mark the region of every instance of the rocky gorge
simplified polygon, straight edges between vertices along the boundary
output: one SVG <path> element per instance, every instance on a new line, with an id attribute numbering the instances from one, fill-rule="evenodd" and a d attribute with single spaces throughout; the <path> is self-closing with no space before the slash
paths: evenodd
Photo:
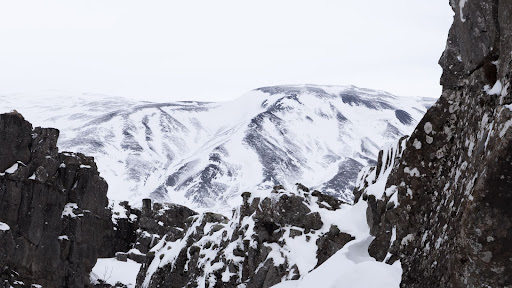
<path id="1" fill-rule="evenodd" d="M 91 283 L 89 274 L 99 257 L 115 257 L 120 261 L 132 260 L 143 264 L 137 279 L 137 287 L 194 287 L 207 283 L 222 287 L 236 287 L 244 283 L 251 287 L 269 287 L 285 279 L 296 279 L 322 263 L 354 238 L 338 228 L 331 215 L 345 203 L 332 196 L 311 190 L 297 183 L 295 191 L 286 191 L 283 186 L 275 186 L 269 198 L 252 197 L 250 192 L 242 193 L 243 205 L 233 210 L 232 218 L 209 212 L 200 214 L 184 206 L 175 204 L 151 203 L 150 198 L 143 201 L 142 209 L 133 209 L 126 201 L 111 206 L 106 196 L 108 184 L 100 177 L 93 159 L 79 153 L 67 152 L 59 153 L 56 146 L 59 131 L 51 128 L 34 128 L 16 111 L 0 115 L 0 144 L 2 155 L 0 182 L 0 225 L 0 262 L 2 269 L 0 279 L 5 287 L 110 287 L 103 278 Z M 306 262 L 295 260 L 301 253 L 314 260 Z"/>
<path id="2" fill-rule="evenodd" d="M 90 273 L 98 257 L 115 257 L 120 261 L 131 260 L 142 264 L 134 286 L 143 287 L 270 287 L 284 281 L 298 281 L 328 262 L 333 255 L 345 251 L 349 243 L 358 243 L 376 260 L 391 265 L 401 264 L 401 287 L 512 287 L 512 192 L 512 97 L 510 91 L 512 60 L 512 1 L 485 0 L 481 1 L 449 1 L 455 14 L 445 50 L 441 58 L 443 93 L 435 105 L 429 109 L 412 134 L 401 138 L 380 151 L 375 166 L 362 168 L 354 192 L 355 202 L 353 206 L 335 197 L 297 183 L 293 189 L 277 185 L 264 197 L 248 192 L 242 193 L 243 204 L 234 208 L 230 216 L 207 212 L 199 213 L 181 205 L 144 200 L 141 209 L 135 209 L 126 202 L 110 204 L 107 198 L 107 183 L 99 175 L 94 159 L 78 153 L 57 151 L 58 129 L 33 127 L 17 112 L 0 115 L 0 172 L 0 227 L 0 279 L 4 287 L 110 287 L 103 279 L 89 280 Z M 362 232 L 346 224 L 355 215 L 346 212 L 363 207 L 365 224 Z"/>

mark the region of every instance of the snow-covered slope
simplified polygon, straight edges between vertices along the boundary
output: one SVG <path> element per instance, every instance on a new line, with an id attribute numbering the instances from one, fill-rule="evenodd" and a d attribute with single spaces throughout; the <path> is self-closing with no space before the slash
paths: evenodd
<path id="1" fill-rule="evenodd" d="M 406 146 L 407 137 L 403 137 L 392 143 L 387 143 L 381 151 L 376 166 L 366 166 L 359 173 L 354 194 L 356 194 L 356 204 L 343 206 L 345 215 L 337 217 L 347 217 L 360 229 L 357 233 L 349 232 L 355 236 L 355 240 L 348 243 L 320 266 L 297 280 L 285 281 L 272 288 L 301 288 L 312 287 L 321 282 L 321 287 L 358 287 L 362 288 L 381 287 L 399 287 L 401 279 L 402 270 L 400 261 L 396 261 L 392 265 L 386 264 L 392 255 L 385 250 L 382 259 L 375 259 L 371 252 L 375 252 L 375 247 L 370 247 L 375 238 L 372 233 L 372 229 L 375 229 L 375 224 L 371 216 L 377 208 L 375 204 L 375 199 L 386 199 L 387 203 L 394 203 L 382 206 L 391 209 L 398 205 L 396 186 L 385 189 L 389 176 L 397 164 Z M 390 241 L 394 242 L 396 238 L 396 228 L 390 232 Z M 346 229 L 347 224 L 339 224 L 341 232 Z M 369 275 L 372 277 L 362 277 L 362 275 Z"/>
<path id="2" fill-rule="evenodd" d="M 395 96 L 385 92 L 353 87 L 301 85 L 267 87 L 254 90 L 233 101 L 217 103 L 190 102 L 156 103 L 131 101 L 123 98 L 89 94 L 75 94 L 55 91 L 42 93 L 0 95 L 0 113 L 16 109 L 30 121 L 39 125 L 59 128 L 61 134 L 59 146 L 66 150 L 80 151 L 95 157 L 102 175 L 110 185 L 109 195 L 111 199 L 130 200 L 135 206 L 145 197 L 182 204 L 195 208 L 204 207 L 219 209 L 240 204 L 240 194 L 244 191 L 266 191 L 277 183 L 289 187 L 298 182 L 338 196 L 348 202 L 352 199 L 351 193 L 357 174 L 362 167 L 372 163 L 382 145 L 410 132 L 434 99 Z"/>

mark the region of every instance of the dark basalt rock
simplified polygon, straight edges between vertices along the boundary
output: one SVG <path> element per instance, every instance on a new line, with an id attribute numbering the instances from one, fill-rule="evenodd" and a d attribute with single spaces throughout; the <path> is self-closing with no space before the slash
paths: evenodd
<path id="1" fill-rule="evenodd" d="M 346 204 L 346 203 L 330 195 L 326 194 L 324 194 L 316 190 L 315 189 L 311 195 L 317 197 L 317 199 L 316 203 L 322 208 L 333 211 L 339 209 L 341 205 L 342 204 Z"/>
<path id="2" fill-rule="evenodd" d="M 454 22 L 450 30 L 446 48 L 441 58 L 443 93 L 438 101 L 427 113 L 409 139 L 404 153 L 388 178 L 386 187 L 396 187 L 398 207 L 387 206 L 390 199 L 386 197 L 369 201 L 369 220 L 372 234 L 377 237 L 370 246 L 370 253 L 381 261 L 388 251 L 394 256 L 386 260 L 391 263 L 399 258 L 403 271 L 401 287 L 512 287 L 512 194 L 512 129 L 511 91 L 512 51 L 512 1 L 485 0 L 481 1 L 466 1 L 463 8 L 457 0 L 450 2 L 455 13 Z M 483 90 L 502 85 L 497 93 L 490 95 Z M 391 231 L 396 231 L 396 240 L 391 243 Z"/>
<path id="3" fill-rule="evenodd" d="M 29 287 L 33 284 L 38 284 L 44 287 L 87 287 L 89 283 L 89 274 L 98 257 L 106 252 L 102 250 L 112 230 L 111 215 L 107 207 L 107 183 L 100 177 L 93 159 L 78 153 L 59 153 L 56 145 L 59 131 L 55 129 L 35 128 L 18 113 L 0 114 L 0 212 L 0 221 L 9 225 L 9 230 L 0 230 L 0 281 L 5 285 Z"/>
<path id="4" fill-rule="evenodd" d="M 398 120 L 403 124 L 408 125 L 412 124 L 414 120 L 411 115 L 407 112 L 399 109 L 400 110 L 395 110 L 395 115 Z"/>
<path id="5" fill-rule="evenodd" d="M 364 106 L 371 109 L 378 110 L 390 109 L 395 109 L 394 107 L 389 104 L 382 101 L 378 101 L 366 99 L 360 96 L 355 93 L 353 94 L 349 92 L 344 92 L 346 93 L 339 95 L 343 98 L 342 99 L 343 102 L 352 106 Z"/>
<path id="6" fill-rule="evenodd" d="M 29 146 L 32 141 L 31 132 L 32 132 L 32 128 L 31 124 L 24 120 L 20 113 L 14 112 L 8 114 L 0 119 L 0 128 L 2 132 L 2 136 L 0 139 L 0 171 L 4 171 L 18 161 L 24 162 L 25 163 L 29 161 L 30 157 L 30 151 Z"/>
<path id="7" fill-rule="evenodd" d="M 183 238 L 188 227 L 188 219 L 192 216 L 198 215 L 196 214 L 198 213 L 182 205 L 163 203 L 155 203 L 151 205 L 151 199 L 144 199 L 142 213 L 138 222 L 135 244 L 133 246 L 143 254 L 145 254 L 158 243 L 159 240 L 165 237 L 170 241 L 174 241 Z M 140 263 L 144 262 L 145 257 L 137 254 L 129 254 L 128 257 L 133 260 Z"/>
<path id="8" fill-rule="evenodd" d="M 318 245 L 317 256 L 318 261 L 316 268 L 323 263 L 349 242 L 356 238 L 349 234 L 341 232 L 337 226 L 333 225 L 330 228 L 329 232 L 325 234 L 316 241 L 317 247 Z"/>

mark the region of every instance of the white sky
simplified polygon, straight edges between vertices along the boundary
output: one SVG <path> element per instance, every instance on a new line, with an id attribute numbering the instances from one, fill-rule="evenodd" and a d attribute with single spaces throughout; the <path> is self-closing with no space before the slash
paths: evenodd
<path id="1" fill-rule="evenodd" d="M 444 48 L 453 13 L 447 0 L 259 0 L 255 1 L 235 0 L 196 0 L 184 1 L 162 0 L 139 1 L 129 0 L 51 0 L 39 1 L 0 0 L 0 93 L 25 92 L 53 89 L 77 92 L 89 92 L 160 101 L 185 100 L 215 101 L 233 99 L 257 87 L 284 84 L 313 84 L 352 85 L 385 90 L 398 95 L 413 95 L 439 97 L 441 90 L 439 83 L 441 70 L 437 62 Z"/>

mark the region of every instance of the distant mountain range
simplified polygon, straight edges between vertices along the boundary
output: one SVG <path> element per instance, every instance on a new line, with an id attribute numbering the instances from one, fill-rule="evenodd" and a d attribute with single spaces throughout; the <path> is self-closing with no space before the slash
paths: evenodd
<path id="1" fill-rule="evenodd" d="M 143 198 L 182 204 L 194 208 L 204 208 L 227 211 L 242 201 L 240 194 L 245 191 L 264 191 L 277 184 L 289 187 L 299 182 L 350 202 L 357 174 L 364 165 L 373 164 L 379 150 L 383 145 L 411 132 L 426 111 L 435 102 L 433 98 L 399 97 L 385 92 L 349 86 L 290 85 L 258 88 L 230 102 L 200 102 L 188 101 L 164 103 L 138 102 L 122 98 L 99 95 L 58 92 L 0 95 L 0 113 L 16 109 L 30 121 L 39 125 L 58 128 L 61 133 L 59 145 L 64 150 L 79 151 L 95 157 L 100 172 L 109 184 L 109 199 L 128 200 L 137 206 Z"/>

